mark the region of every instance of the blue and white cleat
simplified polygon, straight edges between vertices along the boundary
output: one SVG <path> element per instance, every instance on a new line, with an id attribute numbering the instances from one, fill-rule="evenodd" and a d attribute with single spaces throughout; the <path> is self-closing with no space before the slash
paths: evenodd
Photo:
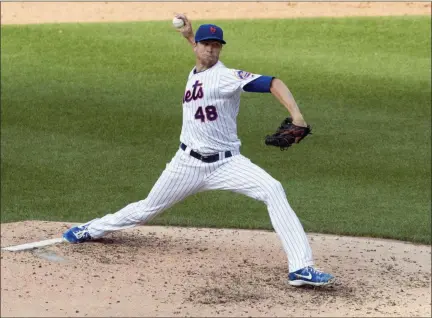
<path id="1" fill-rule="evenodd" d="M 325 273 L 312 267 L 313 266 L 308 266 L 297 271 L 289 273 L 288 278 L 288 283 L 293 286 L 311 285 L 314 286 L 323 286 L 331 284 L 336 280 L 331 274 Z"/>
<path id="2" fill-rule="evenodd" d="M 89 223 L 88 223 L 81 226 L 72 227 L 63 234 L 63 239 L 68 242 L 71 243 L 81 243 L 92 240 L 88 230 Z"/>

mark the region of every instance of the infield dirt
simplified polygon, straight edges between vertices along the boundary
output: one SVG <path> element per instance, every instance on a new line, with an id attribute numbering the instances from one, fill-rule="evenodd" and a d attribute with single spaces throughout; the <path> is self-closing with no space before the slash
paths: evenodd
<path id="1" fill-rule="evenodd" d="M 275 232 L 238 230 L 143 226 L 107 236 L 99 241 L 80 245 L 60 244 L 37 250 L 24 252 L 1 251 L 1 317 L 14 316 L 62 317 L 129 316 L 168 317 L 180 316 L 246 317 L 328 316 L 371 317 L 410 316 L 431 317 L 431 247 L 389 240 L 335 236 L 308 233 L 317 266 L 336 275 L 338 279 L 335 285 L 329 288 L 294 288 L 286 285 L 287 261 Z M 431 15 L 431 4 L 423 2 L 406 2 L 402 3 L 380 2 L 343 3 L 283 2 L 266 3 L 254 2 L 229 3 L 225 2 L 194 3 L 86 2 L 45 3 L 31 2 L 1 2 L 1 24 L 25 24 L 29 23 L 170 20 L 175 12 L 185 12 L 192 21 L 198 19 L 277 18 L 333 16 Z M 1 225 L 1 243 L 2 247 L 59 237 L 72 224 L 59 222 L 25 221 Z"/>

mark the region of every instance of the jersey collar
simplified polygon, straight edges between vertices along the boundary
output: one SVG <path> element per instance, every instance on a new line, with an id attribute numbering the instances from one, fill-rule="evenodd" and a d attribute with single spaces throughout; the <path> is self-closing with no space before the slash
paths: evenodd
<path id="1" fill-rule="evenodd" d="M 220 60 L 219 59 L 217 63 L 216 63 L 211 67 L 203 71 L 197 72 L 196 71 L 196 66 L 194 67 L 192 71 L 193 75 L 202 73 L 215 68 L 215 67 L 220 65 L 222 64 Z"/>

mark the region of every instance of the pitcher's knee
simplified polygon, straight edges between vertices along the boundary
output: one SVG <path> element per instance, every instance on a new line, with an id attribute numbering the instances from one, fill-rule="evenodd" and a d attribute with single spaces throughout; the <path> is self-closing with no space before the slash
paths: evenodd
<path id="1" fill-rule="evenodd" d="M 264 190 L 265 193 L 268 198 L 280 195 L 285 195 L 285 192 L 283 187 L 281 183 L 277 180 L 273 178 L 271 180 L 267 181 Z"/>
<path id="2" fill-rule="evenodd" d="M 272 186 L 272 187 L 276 193 L 277 192 L 283 193 L 285 192 L 283 186 L 280 181 L 279 181 L 275 179 L 273 179 Z"/>

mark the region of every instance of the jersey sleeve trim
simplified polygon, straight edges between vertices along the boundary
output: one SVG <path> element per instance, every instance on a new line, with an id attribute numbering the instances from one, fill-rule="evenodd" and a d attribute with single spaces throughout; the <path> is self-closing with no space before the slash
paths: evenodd
<path id="1" fill-rule="evenodd" d="M 271 84 L 274 77 L 270 76 L 261 76 L 255 79 L 254 79 L 248 83 L 243 87 L 243 91 L 247 92 L 266 93 L 270 93 Z"/>

